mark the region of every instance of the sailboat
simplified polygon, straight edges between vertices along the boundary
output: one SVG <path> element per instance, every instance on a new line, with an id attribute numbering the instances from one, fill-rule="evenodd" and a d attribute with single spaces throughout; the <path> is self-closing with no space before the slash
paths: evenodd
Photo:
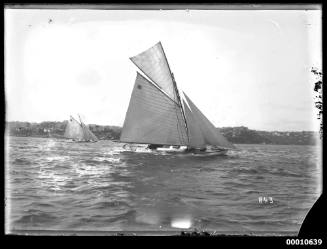
<path id="1" fill-rule="evenodd" d="M 74 117 L 70 116 L 70 119 L 69 119 L 65 130 L 64 137 L 68 139 L 72 139 L 75 142 L 96 142 L 99 140 L 82 121 L 80 117 L 79 118 L 80 122 L 75 119 Z"/>
<path id="2" fill-rule="evenodd" d="M 226 154 L 229 149 L 233 149 L 236 147 L 227 140 L 196 106 L 184 92 L 180 94 L 173 74 L 170 68 L 161 42 L 160 41 L 152 47 L 130 59 L 141 71 L 145 76 L 138 72 L 136 78 L 121 134 L 120 141 L 131 145 L 136 144 L 152 151 L 179 152 L 189 152 L 201 154 Z"/>

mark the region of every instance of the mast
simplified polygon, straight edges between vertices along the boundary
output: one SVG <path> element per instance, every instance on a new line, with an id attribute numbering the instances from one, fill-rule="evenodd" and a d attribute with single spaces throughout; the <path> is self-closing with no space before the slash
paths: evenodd
<path id="1" fill-rule="evenodd" d="M 82 122 L 79 114 L 78 113 L 79 120 L 82 125 Z"/>
<path id="2" fill-rule="evenodd" d="M 186 119 L 184 110 L 182 104 L 181 100 L 177 86 L 173 73 L 171 73 L 172 78 L 175 91 L 176 95 L 177 95 L 177 99 L 179 103 L 178 103 L 180 107 L 180 111 L 181 111 L 184 122 L 184 123 L 186 130 L 187 137 L 188 141 L 188 146 L 190 142 L 189 135 L 188 127 Z"/>
<path id="3" fill-rule="evenodd" d="M 189 136 L 188 127 L 184 111 L 183 109 L 181 100 L 177 86 L 177 84 L 175 80 L 174 76 L 170 68 L 165 52 L 163 48 L 162 49 L 163 53 L 166 59 L 167 64 L 170 74 L 171 75 L 174 88 L 176 96 L 177 96 L 178 103 L 181 111 L 184 122 L 185 127 L 186 129 L 186 133 L 188 141 L 188 146 L 189 144 Z M 160 43 L 161 47 L 162 47 L 161 41 Z"/>
<path id="4" fill-rule="evenodd" d="M 83 127 L 84 124 L 81 119 L 79 113 L 78 115 L 80 123 L 81 126 L 83 131 L 84 137 L 83 139 L 86 140 L 86 134 L 84 126 Z"/>

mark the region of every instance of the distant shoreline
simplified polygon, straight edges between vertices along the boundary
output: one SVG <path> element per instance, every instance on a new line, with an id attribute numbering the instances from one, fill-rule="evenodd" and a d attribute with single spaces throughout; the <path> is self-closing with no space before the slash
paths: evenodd
<path id="1" fill-rule="evenodd" d="M 65 139 L 69 140 L 70 139 L 63 137 L 65 136 L 50 136 L 34 135 L 20 135 L 8 134 L 9 137 L 25 137 L 42 138 L 46 138 L 61 139 Z M 108 141 L 119 142 L 119 140 L 113 139 L 103 139 L 99 138 L 99 140 Z"/>
<path id="2" fill-rule="evenodd" d="M 319 132 L 309 131 L 295 131 L 291 132 L 283 131 L 264 131 L 252 130 L 243 126 L 238 127 L 227 127 L 217 128 L 217 130 L 231 142 L 237 144 L 265 144 L 288 145 L 316 145 L 321 142 Z M 48 121 L 39 123 L 34 123 L 14 121 L 6 122 L 6 129 L 10 136 L 23 137 L 42 137 L 63 138 L 67 122 L 68 121 L 61 121 L 52 122 Z M 89 127 L 92 132 L 97 136 L 99 140 L 119 140 L 122 128 L 118 126 L 106 126 L 90 124 Z"/>

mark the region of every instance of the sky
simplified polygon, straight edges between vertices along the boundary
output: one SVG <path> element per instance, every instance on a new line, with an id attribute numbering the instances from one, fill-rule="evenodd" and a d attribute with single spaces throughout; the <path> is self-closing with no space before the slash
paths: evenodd
<path id="1" fill-rule="evenodd" d="M 315 79 L 310 71 L 312 67 L 322 68 L 321 10 L 152 10 L 22 9 L 7 9 L 5 11 L 5 78 L 6 120 L 11 121 L 21 121 L 34 122 L 67 120 L 70 116 L 80 114 L 86 123 L 104 125 L 123 125 L 131 94 L 138 69 L 129 59 L 161 41 L 170 66 L 180 90 L 184 91 L 216 127 L 224 127 L 245 126 L 251 129 L 273 131 L 318 131 L 320 122 L 317 118 L 318 111 L 315 107 L 315 94 L 313 90 Z"/>

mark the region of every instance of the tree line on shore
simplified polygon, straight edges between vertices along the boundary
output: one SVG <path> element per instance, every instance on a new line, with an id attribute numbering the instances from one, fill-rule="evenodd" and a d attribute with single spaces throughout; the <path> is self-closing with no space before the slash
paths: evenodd
<path id="1" fill-rule="evenodd" d="M 310 131 L 292 132 L 270 131 L 264 131 L 252 130 L 246 127 L 242 126 L 240 127 L 227 127 L 219 128 L 219 130 L 230 142 L 238 144 L 269 144 L 292 145 L 315 145 L 319 140 L 319 133 Z M 67 121 L 57 122 L 48 121 L 39 123 L 32 123 L 26 122 L 12 121 L 7 123 L 6 127 L 7 131 L 10 136 L 20 136 L 43 137 L 63 138 Z M 92 124 L 88 125 L 92 132 L 101 140 L 119 140 L 122 128 L 118 126 L 107 126 Z"/>

